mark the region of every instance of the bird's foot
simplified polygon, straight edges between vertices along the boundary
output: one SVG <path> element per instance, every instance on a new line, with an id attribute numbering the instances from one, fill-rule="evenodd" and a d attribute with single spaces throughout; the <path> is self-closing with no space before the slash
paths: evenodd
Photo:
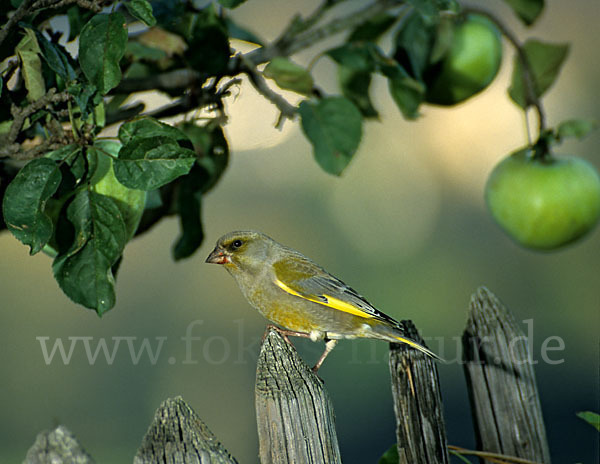
<path id="1" fill-rule="evenodd" d="M 313 373 L 315 373 L 316 374 L 319 369 L 328 355 L 335 347 L 338 341 L 339 340 L 329 339 L 325 339 L 326 341 L 325 345 L 325 349 L 315 365 L 312 369 Z"/>
<path id="2" fill-rule="evenodd" d="M 311 338 L 309 333 L 294 331 L 286 329 L 283 329 L 275 325 L 269 324 L 266 328 L 265 332 L 263 335 L 261 342 L 263 342 L 270 329 L 277 331 L 284 339 L 287 343 L 293 346 L 291 342 L 288 337 L 293 336 L 307 338 Z"/>

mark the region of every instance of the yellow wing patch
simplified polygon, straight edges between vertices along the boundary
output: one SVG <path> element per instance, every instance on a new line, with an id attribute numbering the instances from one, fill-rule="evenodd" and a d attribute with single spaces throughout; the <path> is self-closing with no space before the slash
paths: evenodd
<path id="1" fill-rule="evenodd" d="M 374 316 L 348 303 L 333 297 L 323 294 L 324 300 L 322 300 L 303 295 L 297 292 L 279 280 L 275 280 L 275 284 L 287 293 L 310 301 L 360 317 L 365 318 L 373 318 Z"/>

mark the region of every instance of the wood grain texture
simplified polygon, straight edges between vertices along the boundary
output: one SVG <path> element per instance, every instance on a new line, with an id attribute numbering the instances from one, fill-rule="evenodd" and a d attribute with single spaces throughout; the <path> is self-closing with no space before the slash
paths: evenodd
<path id="1" fill-rule="evenodd" d="M 392 382 L 392 389 L 397 426 L 396 433 L 399 458 L 399 463 L 403 464 L 448 463 L 447 442 L 438 374 L 436 361 L 423 353 L 412 348 L 405 344 L 390 344 L 390 354 L 389 363 Z M 424 346 L 426 345 L 411 321 L 403 321 L 407 328 L 407 335 Z"/>
<path id="2" fill-rule="evenodd" d="M 237 462 L 225 449 L 209 429 L 180 396 L 173 399 L 166 399 L 156 411 L 154 419 L 150 426 L 134 459 L 134 464 L 233 464 Z"/>
<path id="3" fill-rule="evenodd" d="M 259 440 L 259 451 L 261 464 L 316 463 L 341 463 L 335 425 L 333 408 L 323 383 L 299 357 L 294 348 L 283 339 L 280 334 L 271 329 L 267 333 L 262 345 L 257 368 L 255 398 Z"/>
<path id="4" fill-rule="evenodd" d="M 40 432 L 37 436 L 34 443 L 27 453 L 24 464 L 54 464 L 58 463 L 67 464 L 93 464 L 94 461 L 81 446 L 75 437 L 63 424 L 52 430 Z"/>
<path id="5" fill-rule="evenodd" d="M 493 293 L 481 286 L 471 298 L 469 317 L 463 336 L 463 355 L 478 448 L 483 450 L 531 460 L 537 462 L 550 463 L 550 456 L 534 372 L 526 337 L 515 321 L 512 315 Z"/>

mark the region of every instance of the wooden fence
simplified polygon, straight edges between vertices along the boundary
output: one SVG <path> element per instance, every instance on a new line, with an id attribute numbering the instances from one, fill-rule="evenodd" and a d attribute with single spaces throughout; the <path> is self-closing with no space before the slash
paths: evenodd
<path id="1" fill-rule="evenodd" d="M 472 296 L 467 325 L 463 335 L 463 357 L 477 442 L 478 451 L 458 450 L 462 453 L 474 455 L 483 463 L 550 463 L 550 459 L 535 378 L 525 337 L 510 313 L 490 291 L 482 287 Z M 258 361 L 255 394 L 260 460 L 261 464 L 284 464 L 341 463 L 331 401 L 323 383 L 276 331 L 270 331 L 264 339 Z M 390 366 L 392 389 L 397 425 L 398 462 L 402 464 L 449 463 L 449 455 L 436 362 L 405 345 L 390 345 Z M 238 462 L 226 450 L 203 422 L 181 397 L 162 402 L 133 460 L 134 464 L 158 463 L 165 464 L 221 464 Z M 53 430 L 40 433 L 27 454 L 25 462 L 35 464 L 65 463 L 88 464 L 94 462 L 67 428 L 62 425 Z M 412 336 L 420 340 L 417 330 L 409 323 Z"/>

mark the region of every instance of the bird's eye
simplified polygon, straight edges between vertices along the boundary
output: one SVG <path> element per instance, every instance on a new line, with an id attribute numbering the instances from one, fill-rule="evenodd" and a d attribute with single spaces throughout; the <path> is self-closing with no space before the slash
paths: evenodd
<path id="1" fill-rule="evenodd" d="M 237 249 L 241 247 L 243 243 L 241 240 L 238 239 L 232 242 L 232 247 L 235 249 Z"/>

